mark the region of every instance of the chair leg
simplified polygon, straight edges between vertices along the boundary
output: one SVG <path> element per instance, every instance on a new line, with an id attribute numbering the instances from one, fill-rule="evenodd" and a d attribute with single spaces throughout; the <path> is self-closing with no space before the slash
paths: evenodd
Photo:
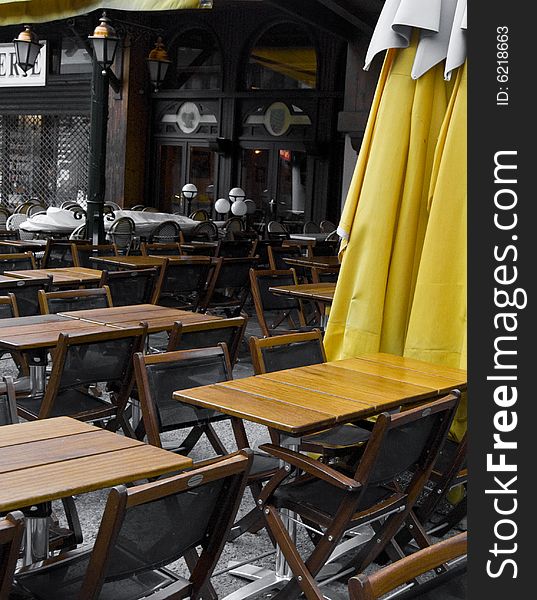
<path id="1" fill-rule="evenodd" d="M 220 455 L 225 455 L 229 454 L 229 452 L 218 437 L 211 424 L 207 424 L 202 426 L 203 430 L 215 452 Z"/>

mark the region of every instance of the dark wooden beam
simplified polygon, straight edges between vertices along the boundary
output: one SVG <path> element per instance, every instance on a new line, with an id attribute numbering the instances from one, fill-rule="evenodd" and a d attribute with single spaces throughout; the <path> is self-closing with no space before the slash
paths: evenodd
<path id="1" fill-rule="evenodd" d="M 348 6 L 344 6 L 336 0 L 316 0 L 321 4 L 345 20 L 364 33 L 371 34 L 373 30 L 372 26 L 362 18 L 353 10 L 351 11 Z"/>
<path id="2" fill-rule="evenodd" d="M 368 26 L 367 30 L 358 27 L 321 4 L 312 0 L 268 0 L 268 3 L 274 6 L 280 10 L 304 22 L 338 36 L 347 41 L 355 40 L 358 32 L 370 34 L 372 31 L 372 27 Z"/>

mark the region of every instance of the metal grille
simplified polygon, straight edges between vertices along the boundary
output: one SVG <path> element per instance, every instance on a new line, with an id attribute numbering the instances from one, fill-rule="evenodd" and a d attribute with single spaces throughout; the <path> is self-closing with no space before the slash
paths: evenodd
<path id="1" fill-rule="evenodd" d="M 25 200 L 37 198 L 52 206 L 58 206 L 66 200 L 84 201 L 87 194 L 88 174 L 89 136 L 90 127 L 89 116 L 83 115 L 0 115 L 0 200 L 3 205 L 13 208 Z"/>

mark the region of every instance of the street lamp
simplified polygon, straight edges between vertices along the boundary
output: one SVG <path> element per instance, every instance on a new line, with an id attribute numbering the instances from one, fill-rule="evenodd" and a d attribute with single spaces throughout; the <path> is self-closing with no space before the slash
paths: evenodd
<path id="1" fill-rule="evenodd" d="M 31 70 L 34 66 L 43 44 L 39 43 L 38 37 L 32 29 L 30 25 L 24 25 L 25 29 L 13 41 L 15 48 L 17 60 L 17 64 L 23 72 L 23 76 L 27 76 L 27 71 Z"/>
<path id="2" fill-rule="evenodd" d="M 150 53 L 147 59 L 147 63 L 151 82 L 154 88 L 154 91 L 157 92 L 162 84 L 166 75 L 168 68 L 171 63 L 163 43 L 162 37 L 159 36 L 155 44 L 155 48 Z"/>
<path id="3" fill-rule="evenodd" d="M 191 215 L 191 205 L 192 201 L 197 195 L 198 191 L 196 185 L 191 183 L 188 183 L 183 186 L 182 191 L 183 198 L 187 200 L 187 216 Z M 184 204 L 183 207 L 184 210 Z"/>
<path id="4" fill-rule="evenodd" d="M 116 35 L 114 28 L 110 24 L 110 20 L 106 15 L 105 11 L 100 18 L 100 22 L 93 32 L 88 38 L 93 46 L 94 58 L 102 69 L 102 74 L 106 75 L 108 70 L 112 65 L 114 61 L 116 52 L 119 45 L 120 40 Z"/>

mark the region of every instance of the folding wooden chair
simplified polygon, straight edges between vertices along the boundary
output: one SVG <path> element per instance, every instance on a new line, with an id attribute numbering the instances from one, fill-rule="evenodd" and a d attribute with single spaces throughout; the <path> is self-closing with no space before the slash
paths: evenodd
<path id="1" fill-rule="evenodd" d="M 75 244 L 73 248 L 74 266 L 89 268 L 94 268 L 91 259 L 92 257 L 107 256 L 118 256 L 119 252 L 117 246 L 112 243 L 110 244 Z"/>
<path id="2" fill-rule="evenodd" d="M 295 331 L 311 331 L 313 328 L 306 325 L 302 301 L 296 298 L 277 294 L 269 291 L 270 287 L 289 285 L 297 285 L 298 281 L 294 269 L 278 270 L 258 270 L 250 269 L 250 286 L 257 318 L 262 332 L 265 337 L 289 333 Z M 289 327 L 285 329 L 279 326 L 285 321 L 289 322 Z"/>
<path id="3" fill-rule="evenodd" d="M 207 597 L 210 578 L 222 552 L 227 536 L 240 504 L 252 458 L 247 450 L 208 463 L 183 473 L 134 487 L 118 486 L 110 491 L 95 543 L 91 549 L 75 550 L 45 561 L 38 567 L 21 568 L 16 577 L 17 587 L 34 598 L 44 600 L 87 600 L 91 598 L 114 598 L 118 599 L 149 598 L 157 600 Z M 190 574 L 188 578 L 181 578 L 165 567 L 183 557 L 189 566 Z M 202 547 L 199 556 L 197 547 Z"/>
<path id="4" fill-rule="evenodd" d="M 385 549 L 391 558 L 402 558 L 402 553 L 393 539 L 402 526 L 408 526 L 420 549 L 429 545 L 428 537 L 413 512 L 414 505 L 428 479 L 439 451 L 447 435 L 460 398 L 458 392 L 397 414 L 383 413 L 378 416 L 367 444 L 351 475 L 346 475 L 327 465 L 291 450 L 270 444 L 262 445 L 261 449 L 282 460 L 292 467 L 281 468 L 265 486 L 260 497 L 267 524 L 289 564 L 294 576 L 273 598 L 292 599 L 303 593 L 309 599 L 322 599 L 323 595 L 315 579 L 325 564 L 334 558 L 335 551 L 347 530 L 360 525 L 371 524 L 375 532 L 372 538 L 361 546 L 359 552 L 341 569 L 356 574 L 362 572 Z M 309 526 L 316 526 L 319 540 L 307 558 L 302 558 L 286 528 L 280 512 L 283 509 L 297 513 Z M 299 475 L 286 482 L 293 470 Z"/>
<path id="5" fill-rule="evenodd" d="M 0 597 L 2 600 L 10 598 L 10 591 L 12 590 L 13 578 L 16 567 L 23 535 L 24 531 L 24 515 L 19 511 L 15 511 L 7 514 L 4 518 L 0 519 Z"/>
<path id="6" fill-rule="evenodd" d="M 208 284 L 206 293 L 200 303 L 199 309 L 204 312 L 210 309 L 222 309 L 228 317 L 239 316 L 250 292 L 250 270 L 254 269 L 257 263 L 257 257 L 244 257 L 242 258 L 220 258 L 214 259 L 214 269 Z"/>
<path id="7" fill-rule="evenodd" d="M 466 572 L 467 568 L 467 533 L 463 532 L 417 552 L 380 569 L 371 575 L 361 574 L 350 579 L 348 584 L 350 600 L 377 600 L 390 592 L 390 599 L 404 600 L 412 598 L 418 600 L 465 600 L 467 596 Z M 415 580 L 425 574 L 431 575 L 425 582 L 421 583 Z"/>
<path id="8" fill-rule="evenodd" d="M 277 371 L 326 362 L 326 355 L 324 350 L 322 334 L 320 330 L 316 330 L 309 332 L 300 332 L 260 339 L 254 336 L 250 337 L 250 349 L 255 374 L 263 374 Z M 351 424 L 343 424 L 328 430 L 301 437 L 300 450 L 320 454 L 325 461 L 334 456 L 346 456 L 355 452 L 370 437 L 370 428 L 357 427 Z"/>
<path id="9" fill-rule="evenodd" d="M 167 351 L 186 350 L 198 348 L 204 348 L 216 346 L 220 343 L 226 343 L 230 357 L 231 367 L 235 365 L 240 347 L 243 338 L 247 323 L 247 317 L 241 316 L 200 323 L 186 324 L 188 323 L 175 322 L 170 333 Z"/>
<path id="10" fill-rule="evenodd" d="M 159 271 L 157 268 L 124 270 L 112 271 L 103 270 L 99 284 L 99 287 L 109 287 L 112 302 L 114 306 L 124 306 L 138 304 L 148 304 L 152 302 L 153 297 L 156 293 Z"/>
<path id="11" fill-rule="evenodd" d="M 112 330 L 108 332 L 78 335 L 60 334 L 54 353 L 54 360 L 50 377 L 43 395 L 17 397 L 17 407 L 19 415 L 28 420 L 33 420 L 59 416 L 68 416 L 87 421 L 105 421 L 108 429 L 117 430 L 120 426 L 127 435 L 134 436 L 134 432 L 127 422 L 124 414 L 133 384 L 132 356 L 143 349 L 147 332 L 147 325 L 137 327 Z M 105 381 L 111 393 L 111 401 L 96 396 L 88 392 L 89 386 Z"/>
<path id="12" fill-rule="evenodd" d="M 140 248 L 142 256 L 165 256 L 176 255 L 178 256 L 183 254 L 180 243 L 179 242 L 159 243 L 152 243 L 142 242 Z"/>
<path id="13" fill-rule="evenodd" d="M 230 419 L 238 448 L 249 448 L 249 443 L 242 420 L 233 418 L 213 410 L 199 408 L 173 400 L 173 391 L 232 380 L 231 365 L 226 345 L 220 343 L 217 347 L 161 353 L 150 355 L 135 354 L 134 365 L 137 390 L 141 405 L 142 420 L 136 432 L 139 439 L 147 438 L 148 443 L 158 447 L 163 447 L 161 436 L 164 432 L 191 429 L 180 444 L 168 449 L 188 454 L 198 442 L 202 435 L 206 436 L 209 442 L 217 454 L 228 454 L 227 450 L 213 428 L 214 423 Z M 264 453 L 256 451 L 248 482 L 255 500 L 261 491 L 261 482 L 269 478 L 275 471 L 278 465 L 276 460 Z M 263 518 L 258 509 L 254 508 L 234 527 L 233 538 L 249 530 L 256 530 L 264 526 Z"/>
<path id="14" fill-rule="evenodd" d="M 160 268 L 160 273 L 151 302 L 155 304 L 190 310 L 196 310 L 207 289 L 208 282 L 213 266 L 208 256 L 206 260 L 183 260 L 177 263 L 166 258 Z"/>
<path id="15" fill-rule="evenodd" d="M 34 257 L 31 252 L 26 252 L 22 253 L 18 253 L 0 254 L 0 275 L 7 271 L 30 270 L 35 269 L 36 265 Z"/>
<path id="16" fill-rule="evenodd" d="M 12 293 L 15 296 L 19 315 L 17 316 L 31 316 L 40 314 L 38 295 L 39 290 L 48 291 L 52 289 L 52 276 L 40 279 L 19 279 L 13 278 L 13 281 L 0 281 L 0 295 L 4 295 Z"/>
<path id="17" fill-rule="evenodd" d="M 110 290 L 107 285 L 97 288 L 71 290 L 46 292 L 43 290 L 38 290 L 38 295 L 41 314 L 56 314 L 61 312 L 65 312 L 90 309 L 105 308 L 113 306 Z"/>

